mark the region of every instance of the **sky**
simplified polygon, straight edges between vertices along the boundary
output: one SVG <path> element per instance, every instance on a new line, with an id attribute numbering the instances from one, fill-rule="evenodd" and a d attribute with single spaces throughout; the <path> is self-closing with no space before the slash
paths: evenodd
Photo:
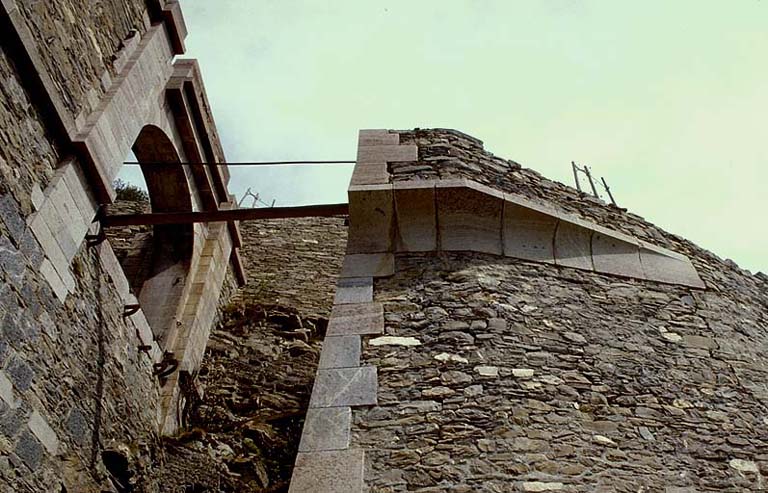
<path id="1" fill-rule="evenodd" d="M 293 160 L 354 160 L 359 128 L 452 127 L 483 140 L 486 149 L 573 187 L 571 161 L 589 165 L 597 176 L 605 176 L 619 205 L 752 271 L 768 272 L 768 33 L 768 0 L 598 0 L 392 0 L 382 1 L 360 0 L 183 0 L 183 10 L 188 28 L 187 55 L 198 59 L 228 161 Z M 290 205 L 344 202 L 352 165 L 232 168 L 231 190 L 240 196 L 249 187 L 268 203 Z"/>

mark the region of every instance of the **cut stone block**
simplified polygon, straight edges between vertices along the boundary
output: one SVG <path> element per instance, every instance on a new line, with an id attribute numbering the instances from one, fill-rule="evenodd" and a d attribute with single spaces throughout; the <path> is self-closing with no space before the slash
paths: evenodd
<path id="1" fill-rule="evenodd" d="M 382 161 L 383 162 L 365 163 L 357 164 L 354 169 L 351 179 L 351 186 L 362 185 L 388 184 L 390 180 L 390 176 L 387 170 L 387 163 Z"/>
<path id="2" fill-rule="evenodd" d="M 298 452 L 311 452 L 348 449 L 350 440 L 351 414 L 351 407 L 343 407 L 319 408 L 308 409 L 306 416 Z"/>
<path id="3" fill-rule="evenodd" d="M 327 331 L 327 336 L 357 335 L 370 334 L 381 334 L 384 330 L 384 321 L 383 306 L 379 303 L 361 303 L 359 304 L 349 304 L 335 305 L 333 308 Z"/>
<path id="4" fill-rule="evenodd" d="M 9 408 L 15 409 L 18 405 L 14 395 L 13 385 L 6 375 L 4 371 L 0 368 L 0 400 L 4 401 Z"/>
<path id="5" fill-rule="evenodd" d="M 319 408 L 349 406 L 361 406 L 376 405 L 378 388 L 377 375 L 377 369 L 373 365 L 355 368 L 343 368 L 319 369 L 316 375 L 309 407 L 314 408 Z"/>
<path id="6" fill-rule="evenodd" d="M 587 270 L 593 270 L 591 247 L 591 242 L 592 230 L 583 225 L 561 220 L 557 227 L 555 237 L 555 261 L 557 265 Z"/>
<path id="7" fill-rule="evenodd" d="M 410 181 L 408 182 L 397 182 L 393 184 L 395 207 L 397 218 L 397 233 L 396 245 L 397 251 L 404 252 L 421 252 L 437 250 L 437 224 L 435 194 L 435 181 Z"/>
<path id="8" fill-rule="evenodd" d="M 640 253 L 640 257 L 645 277 L 650 280 L 667 283 L 678 284 L 699 288 L 704 288 L 706 287 L 688 258 L 679 255 L 672 252 L 662 252 L 648 244 L 641 243 Z"/>
<path id="9" fill-rule="evenodd" d="M 468 187 L 464 180 L 452 181 L 439 182 L 436 189 L 437 199 L 437 220 L 440 242 L 439 248 L 448 251 L 472 251 L 502 255 L 501 225 L 503 200 L 495 196 L 488 195 Z"/>
<path id="10" fill-rule="evenodd" d="M 60 302 L 64 303 L 68 293 L 67 289 L 50 261 L 46 258 L 42 263 L 39 270 L 48 283 L 52 290 L 60 301 Z"/>
<path id="11" fill-rule="evenodd" d="M 387 130 L 383 129 L 381 130 L 365 129 L 359 131 L 358 146 L 394 145 L 399 145 L 399 133 L 391 133 Z"/>
<path id="12" fill-rule="evenodd" d="M 57 455 L 59 448 L 59 441 L 56 434 L 41 414 L 36 410 L 32 412 L 28 425 L 30 430 L 38 439 L 43 445 L 50 455 Z"/>
<path id="13" fill-rule="evenodd" d="M 329 368 L 335 368 L 356 367 L 360 365 L 361 345 L 361 338 L 357 335 L 350 335 L 348 336 L 329 336 L 324 339 L 321 353 L 318 368 L 322 369 Z"/>
<path id="14" fill-rule="evenodd" d="M 394 211 L 392 185 L 383 185 L 351 186 L 348 190 L 350 222 L 347 248 L 349 253 L 367 253 L 388 252 L 392 251 L 394 236 Z"/>
<path id="15" fill-rule="evenodd" d="M 640 259 L 638 244 L 626 241 L 622 238 L 615 236 L 603 230 L 601 231 L 595 231 L 592 236 L 592 254 L 595 271 L 603 273 L 642 279 L 645 277 Z"/>
<path id="16" fill-rule="evenodd" d="M 343 278 L 338 280 L 334 301 L 335 304 L 369 303 L 373 300 L 373 281 L 371 277 L 365 277 L 363 278 Z"/>
<path id="17" fill-rule="evenodd" d="M 342 266 L 341 277 L 385 277 L 393 275 L 395 271 L 395 264 L 394 255 L 390 253 L 377 253 L 375 254 L 349 254 L 344 257 Z"/>
<path id="18" fill-rule="evenodd" d="M 504 201 L 504 255 L 522 259 L 550 263 L 554 263 L 554 237 L 557 224 L 557 218 L 514 203 Z"/>
<path id="19" fill-rule="evenodd" d="M 371 145 L 358 147 L 357 163 L 380 162 L 401 162 L 414 161 L 418 160 L 418 147 L 415 145 Z"/>
<path id="20" fill-rule="evenodd" d="M 298 452 L 290 484 L 289 493 L 361 493 L 363 489 L 364 452 L 358 448 L 351 450 L 315 452 L 309 453 Z"/>

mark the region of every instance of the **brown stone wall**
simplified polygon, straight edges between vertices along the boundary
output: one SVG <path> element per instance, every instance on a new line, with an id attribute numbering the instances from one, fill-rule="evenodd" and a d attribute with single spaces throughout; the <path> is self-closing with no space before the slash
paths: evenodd
<path id="1" fill-rule="evenodd" d="M 135 329 L 123 319 L 120 298 L 92 249 L 83 246 L 71 264 L 77 287 L 64 304 L 57 299 L 39 273 L 30 268 L 41 251 L 36 244 L 17 244 L 4 235 L 0 240 L 0 261 L 2 265 L 0 367 L 0 491 L 65 491 L 101 491 L 110 484 L 102 458 L 102 451 L 118 445 L 130 448 L 133 458 L 141 456 L 147 469 L 152 459 L 148 452 L 154 444 L 157 415 L 158 389 L 149 357 L 138 349 L 139 342 Z M 6 225 L 10 217 L 3 215 Z"/>
<path id="2" fill-rule="evenodd" d="M 13 201 L 13 207 L 19 207 L 25 216 L 32 212 L 32 190 L 41 191 L 52 178 L 59 156 L 47 138 L 45 126 L 39 114 L 22 85 L 13 62 L 0 44 L 0 115 L 0 193 L 4 196 L 0 202 L 0 208 L 7 206 Z"/>
<path id="3" fill-rule="evenodd" d="M 54 82 L 62 101 L 73 117 L 91 112 L 112 83 L 110 78 L 116 74 L 113 62 L 126 41 L 136 33 L 145 33 L 148 22 L 145 0 L 124 0 L 84 2 L 73 0 L 17 2 L 29 29 L 35 39 L 41 60 Z"/>
<path id="4" fill-rule="evenodd" d="M 81 246 L 68 266 L 76 285 L 63 304 L 53 293 L 40 270 L 43 253 L 25 221 L 42 200 L 60 157 L 47 136 L 45 124 L 24 88 L 11 60 L 0 46 L 0 241 L 0 491 L 36 492 L 41 491 L 111 491 L 113 487 L 101 453 L 118 447 L 130 457 L 132 470 L 147 474 L 155 462 L 158 388 L 148 356 L 138 350 L 139 340 L 132 322 L 123 319 L 123 303 L 94 250 Z M 140 2 L 117 2 L 95 5 L 96 14 L 73 2 L 16 2 L 29 18 L 30 28 L 42 45 L 41 52 L 68 107 L 74 114 L 84 108 L 87 91 L 98 86 L 100 74 L 135 21 Z M 66 6 L 73 12 L 75 22 L 61 10 Z M 154 485 L 150 479 L 141 491 L 152 491 Z"/>
<path id="5" fill-rule="evenodd" d="M 354 411 L 353 446 L 367 449 L 366 481 L 372 492 L 639 491 L 691 492 L 698 491 L 757 491 L 766 488 L 763 476 L 768 473 L 768 441 L 765 434 L 768 367 L 764 355 L 768 347 L 768 284 L 758 278 L 708 263 L 708 271 L 719 269 L 720 275 L 705 280 L 715 288 L 708 291 L 623 279 L 570 269 L 482 255 L 454 254 L 439 256 L 401 256 L 398 260 L 396 276 L 376 281 L 374 300 L 384 303 L 387 335 L 414 338 L 420 345 L 406 348 L 396 342 L 378 347 L 364 342 L 363 363 L 379 367 L 379 407 Z M 707 253 L 697 257 L 700 265 L 708 261 Z"/>
<path id="6" fill-rule="evenodd" d="M 123 228 L 111 228 L 106 231 L 107 236 L 128 280 L 134 294 L 138 296 L 144 282 L 151 273 L 153 252 L 153 230 L 151 226 L 141 225 L 135 225 Z M 148 202 L 136 201 L 117 201 L 108 207 L 108 214 L 127 214 L 148 213 L 151 209 Z"/>
<path id="7" fill-rule="evenodd" d="M 332 305 L 336 280 L 340 271 L 346 243 L 347 229 L 342 218 L 299 218 L 241 222 L 241 229 L 244 240 L 241 252 L 248 277 L 248 284 L 236 294 L 235 300 L 252 303 L 273 304 L 292 307 L 302 313 L 328 316 Z"/>
<path id="8" fill-rule="evenodd" d="M 224 283 L 222 299 L 226 298 L 227 286 L 234 292 L 231 302 L 220 308 L 220 322 L 212 333 L 196 383 L 200 397 L 191 399 L 186 412 L 186 425 L 189 431 L 168 442 L 162 491 L 174 492 L 182 490 L 236 492 L 286 491 L 298 445 L 324 335 L 345 248 L 347 229 L 342 218 L 300 218 L 263 221 L 245 221 L 240 223 L 243 239 L 241 254 L 248 278 L 246 286 L 235 290 L 231 268 Z"/>

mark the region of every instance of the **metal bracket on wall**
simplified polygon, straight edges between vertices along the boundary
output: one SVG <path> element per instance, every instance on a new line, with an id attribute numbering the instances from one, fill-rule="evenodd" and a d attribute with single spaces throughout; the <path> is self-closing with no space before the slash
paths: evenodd
<path id="1" fill-rule="evenodd" d="M 101 222 L 104 215 L 104 208 L 100 206 L 93 221 L 93 223 L 97 224 L 98 230 L 97 234 L 89 234 L 85 235 L 86 245 L 89 247 L 95 247 L 99 245 L 107 239 L 106 232 L 104 227 Z"/>
<path id="2" fill-rule="evenodd" d="M 124 320 L 134 314 L 137 313 L 140 308 L 140 304 L 130 304 L 124 306 L 123 316 L 123 320 Z"/>
<path id="3" fill-rule="evenodd" d="M 163 358 L 161 362 L 153 365 L 153 375 L 161 379 L 166 378 L 178 369 L 179 361 L 175 358 L 174 353 L 166 350 L 163 354 Z"/>

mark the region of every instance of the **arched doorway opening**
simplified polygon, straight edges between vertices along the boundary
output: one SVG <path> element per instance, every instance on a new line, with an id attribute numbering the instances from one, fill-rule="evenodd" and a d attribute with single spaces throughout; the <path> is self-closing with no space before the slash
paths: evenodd
<path id="1" fill-rule="evenodd" d="M 137 297 L 148 322 L 161 346 L 165 347 L 169 336 L 180 319 L 193 254 L 194 230 L 191 224 L 174 225 L 142 226 L 122 232 L 122 246 L 115 249 L 134 293 Z M 140 132 L 132 148 L 133 155 L 139 163 L 149 199 L 149 208 L 153 212 L 184 212 L 193 210 L 192 193 L 184 167 L 180 165 L 163 165 L 181 162 L 179 153 L 167 134 L 157 126 L 147 125 Z M 126 205 L 132 209 L 125 210 L 126 204 L 116 204 L 125 212 L 146 212 L 147 204 Z"/>

